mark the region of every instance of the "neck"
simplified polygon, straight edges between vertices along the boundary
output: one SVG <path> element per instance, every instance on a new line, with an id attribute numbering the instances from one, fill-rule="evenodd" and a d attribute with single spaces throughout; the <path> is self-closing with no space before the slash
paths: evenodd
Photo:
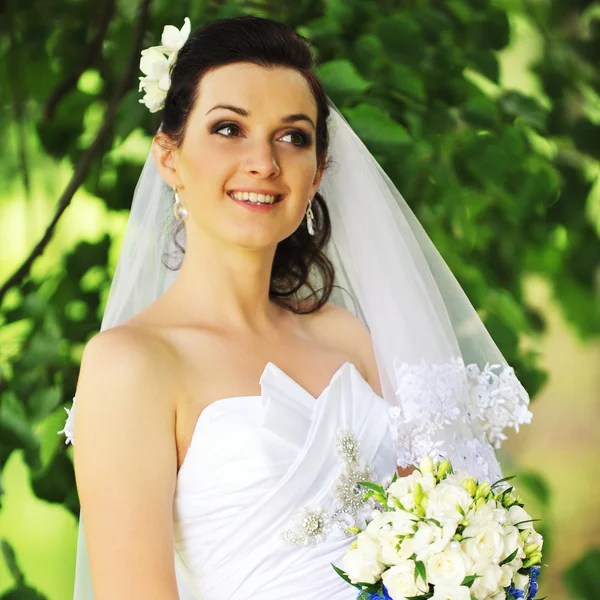
<path id="1" fill-rule="evenodd" d="M 175 281 L 167 293 L 171 301 L 175 303 L 180 316 L 190 323 L 200 323 L 233 330 L 240 330 L 260 334 L 272 330 L 282 309 L 269 299 L 269 290 L 272 266 L 276 245 L 255 249 L 245 248 L 208 235 L 195 227 L 189 218 L 186 222 L 186 249 L 183 263 Z"/>

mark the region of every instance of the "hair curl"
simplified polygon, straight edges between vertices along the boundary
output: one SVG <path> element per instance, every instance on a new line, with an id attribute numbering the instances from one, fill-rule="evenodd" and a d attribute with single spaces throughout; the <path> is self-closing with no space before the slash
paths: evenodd
<path id="1" fill-rule="evenodd" d="M 289 26 L 269 19 L 252 16 L 243 16 L 216 20 L 194 31 L 179 51 L 171 72 L 171 84 L 166 96 L 162 116 L 162 131 L 175 149 L 183 143 L 187 122 L 196 100 L 201 79 L 208 71 L 224 65 L 240 62 L 250 62 L 267 68 L 281 66 L 296 69 L 306 78 L 317 105 L 316 142 L 317 162 L 320 168 L 326 168 L 329 135 L 327 121 L 330 111 L 323 85 L 314 72 L 314 58 L 309 42 Z M 328 209 L 322 194 L 318 193 L 313 197 L 312 206 L 315 223 L 315 236 L 310 236 L 305 219 L 294 233 L 279 243 L 275 253 L 268 296 L 280 305 L 298 314 L 306 314 L 317 310 L 328 301 L 334 286 L 334 267 L 323 250 L 331 235 L 331 223 Z M 185 248 L 180 236 L 185 235 L 184 222 L 176 222 L 173 240 L 180 253 L 179 269 Z M 317 289 L 310 280 L 310 275 L 321 280 L 321 286 Z M 305 286 L 311 291 L 307 297 L 301 299 L 301 291 Z M 310 298 L 315 302 L 304 302 Z"/>

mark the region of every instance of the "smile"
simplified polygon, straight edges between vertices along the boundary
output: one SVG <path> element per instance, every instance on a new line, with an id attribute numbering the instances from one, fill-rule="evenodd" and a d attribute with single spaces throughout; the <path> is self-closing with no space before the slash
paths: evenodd
<path id="1" fill-rule="evenodd" d="M 273 195 L 253 192 L 237 191 L 230 191 L 227 195 L 238 201 L 243 201 L 249 204 L 274 204 L 278 202 L 283 198 L 282 194 Z"/>

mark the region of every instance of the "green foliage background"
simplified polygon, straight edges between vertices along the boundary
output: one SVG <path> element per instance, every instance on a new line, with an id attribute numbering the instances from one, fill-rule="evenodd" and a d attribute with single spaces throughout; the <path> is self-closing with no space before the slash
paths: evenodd
<path id="1" fill-rule="evenodd" d="M 249 13 L 272 17 L 290 24 L 313 42 L 327 91 L 409 202 L 533 397 L 546 382 L 543 359 L 521 342 L 544 332 L 544 316 L 525 302 L 523 276 L 536 273 L 548 278 L 566 319 L 582 338 L 600 334 L 597 284 L 600 244 L 600 3 L 581 0 L 296 0 L 190 0 L 174 3 L 161 0 L 129 0 L 21 2 L 6 0 L 0 4 L 0 129 L 4 134 L 0 182 L 0 467 L 18 450 L 26 466 L 33 494 L 66 515 L 79 516 L 70 449 L 57 434 L 74 393 L 82 347 L 97 330 L 134 188 L 159 119 L 138 103 L 137 80 L 140 49 L 157 44 L 164 24 L 181 25 L 187 15 L 195 28 L 212 19 Z M 511 23 L 516 17 L 527 22 L 544 48 L 531 73 L 537 88 L 533 95 L 502 85 L 500 56 L 511 43 Z M 10 543 L 4 538 L 0 563 L 0 599 L 69 598 L 71 582 L 35 592 Z M 575 598 L 597 599 L 599 552 L 590 552 L 583 564 L 571 567 L 565 579 Z M 544 505 L 547 501 L 542 482 L 532 473 L 524 481 Z M 73 554 L 64 555 L 65 570 L 72 571 Z M 39 545 L 43 546 L 46 523 L 41 525 Z"/>

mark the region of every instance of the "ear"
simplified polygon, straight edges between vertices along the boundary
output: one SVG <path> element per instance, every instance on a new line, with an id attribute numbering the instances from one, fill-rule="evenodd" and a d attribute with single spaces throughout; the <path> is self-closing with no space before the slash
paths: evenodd
<path id="1" fill-rule="evenodd" d="M 312 191 L 311 198 L 316 194 L 319 188 L 325 169 L 325 163 L 323 162 L 318 168 L 313 181 Z"/>
<path id="2" fill-rule="evenodd" d="M 174 154 L 175 148 L 171 140 L 164 134 L 160 132 L 154 136 L 151 149 L 155 165 L 159 173 L 165 182 L 171 187 L 176 186 L 178 189 L 182 189 L 181 182 L 178 173 Z"/>

